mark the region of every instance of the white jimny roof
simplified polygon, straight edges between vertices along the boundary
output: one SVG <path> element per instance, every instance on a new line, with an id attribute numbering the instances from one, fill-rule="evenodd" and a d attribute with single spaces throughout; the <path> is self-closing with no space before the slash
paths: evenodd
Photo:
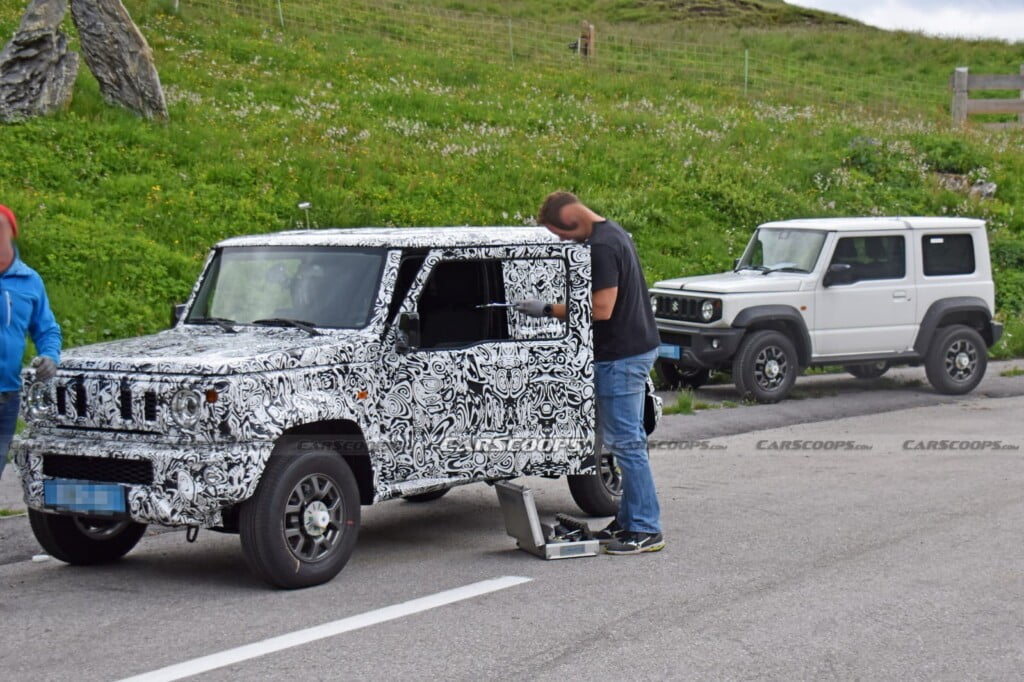
<path id="1" fill-rule="evenodd" d="M 487 246 L 548 243 L 559 242 L 558 238 L 543 227 L 501 226 L 477 227 L 411 227 L 389 228 L 380 227 L 312 229 L 243 236 L 229 238 L 218 243 L 217 247 L 268 246 L 328 246 L 394 248 L 410 248 Z"/>
<path id="2" fill-rule="evenodd" d="M 978 219 L 951 217 L 852 217 L 840 218 L 799 219 L 764 223 L 759 227 L 774 228 L 838 231 L 893 230 L 913 229 L 918 230 L 959 230 L 984 228 L 985 222 Z"/>

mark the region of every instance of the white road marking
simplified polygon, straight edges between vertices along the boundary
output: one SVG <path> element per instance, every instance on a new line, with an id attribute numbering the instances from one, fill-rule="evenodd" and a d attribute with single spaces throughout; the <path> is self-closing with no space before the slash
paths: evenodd
<path id="1" fill-rule="evenodd" d="M 483 581 L 331 622 L 227 650 L 124 679 L 122 682 L 168 682 L 181 679 L 240 662 L 351 631 L 363 628 L 529 582 L 532 578 L 505 576 Z"/>

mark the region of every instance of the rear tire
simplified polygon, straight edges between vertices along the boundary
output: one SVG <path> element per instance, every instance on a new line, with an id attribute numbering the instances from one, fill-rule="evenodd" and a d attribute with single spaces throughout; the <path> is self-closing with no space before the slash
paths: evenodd
<path id="1" fill-rule="evenodd" d="M 962 325 L 955 325 L 941 329 L 929 349 L 925 364 L 927 379 L 938 393 L 955 395 L 964 394 L 973 390 L 983 379 L 987 366 L 987 348 L 982 337 L 975 329 Z"/>
<path id="2" fill-rule="evenodd" d="M 622 495 L 622 477 L 612 453 L 604 450 L 602 439 L 599 432 L 595 440 L 595 453 L 600 453 L 599 463 L 593 474 L 571 475 L 567 477 L 571 495 L 579 508 L 590 516 L 604 517 L 617 515 Z"/>
<path id="3" fill-rule="evenodd" d="M 405 496 L 402 499 L 412 503 L 424 503 L 433 501 L 441 498 L 447 494 L 452 488 L 445 488 L 438 490 L 424 493 Z"/>
<path id="4" fill-rule="evenodd" d="M 352 554 L 360 526 L 360 497 L 357 482 L 348 465 L 337 453 L 330 451 L 310 452 L 286 448 L 271 457 L 253 497 L 243 503 L 240 511 L 239 528 L 243 552 L 254 573 L 273 586 L 290 589 L 306 587 L 327 582 L 340 572 Z"/>
<path id="5" fill-rule="evenodd" d="M 663 390 L 677 390 L 681 388 L 698 388 L 706 384 L 710 377 L 710 370 L 682 366 L 675 361 L 659 357 L 654 366 L 655 373 Z"/>
<path id="6" fill-rule="evenodd" d="M 143 536 L 147 526 L 130 520 L 113 520 L 95 517 L 49 514 L 32 509 L 28 511 L 30 525 L 37 540 L 48 554 L 61 561 L 74 565 L 92 565 L 112 562 L 118 560 L 133 548 Z"/>
<path id="7" fill-rule="evenodd" d="M 844 365 L 843 369 L 858 379 L 873 379 L 878 378 L 885 374 L 889 368 L 889 363 L 885 360 L 876 362 Z"/>
<path id="8" fill-rule="evenodd" d="M 740 344 L 734 359 L 732 378 L 742 398 L 755 400 L 760 403 L 775 403 L 785 398 L 791 389 L 800 370 L 797 354 L 794 345 L 786 335 L 781 332 L 773 330 L 760 330 L 747 335 Z"/>

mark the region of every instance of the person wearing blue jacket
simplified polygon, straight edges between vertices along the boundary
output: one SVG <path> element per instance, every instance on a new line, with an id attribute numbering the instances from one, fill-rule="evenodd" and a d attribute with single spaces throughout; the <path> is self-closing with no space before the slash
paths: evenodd
<path id="1" fill-rule="evenodd" d="M 54 377 L 59 363 L 62 340 L 61 330 L 51 310 L 43 281 L 39 274 L 21 260 L 14 244 L 18 231 L 16 218 L 9 208 L 0 203 L 0 476 L 6 464 L 8 451 L 16 428 L 21 384 L 21 366 L 26 344 L 26 334 L 31 336 L 38 353 L 31 363 L 37 380 L 46 381 Z"/>

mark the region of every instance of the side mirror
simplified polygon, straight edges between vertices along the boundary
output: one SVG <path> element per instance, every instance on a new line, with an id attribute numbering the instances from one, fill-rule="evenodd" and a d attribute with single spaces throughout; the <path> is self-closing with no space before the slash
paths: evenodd
<path id="1" fill-rule="evenodd" d="M 171 316 L 170 325 L 172 328 L 177 325 L 186 311 L 187 307 L 187 304 L 173 304 L 171 311 Z"/>
<path id="2" fill-rule="evenodd" d="M 399 335 L 398 348 L 399 352 L 408 352 L 416 349 L 421 345 L 420 321 L 418 313 L 401 313 L 398 320 Z"/>
<path id="3" fill-rule="evenodd" d="M 849 284 L 854 281 L 853 270 L 852 265 L 845 263 L 836 263 L 830 265 L 827 270 L 823 281 L 824 287 L 829 287 L 834 285 Z"/>
<path id="4" fill-rule="evenodd" d="M 740 258 L 734 258 L 732 262 L 732 270 L 735 272 L 740 262 Z"/>

